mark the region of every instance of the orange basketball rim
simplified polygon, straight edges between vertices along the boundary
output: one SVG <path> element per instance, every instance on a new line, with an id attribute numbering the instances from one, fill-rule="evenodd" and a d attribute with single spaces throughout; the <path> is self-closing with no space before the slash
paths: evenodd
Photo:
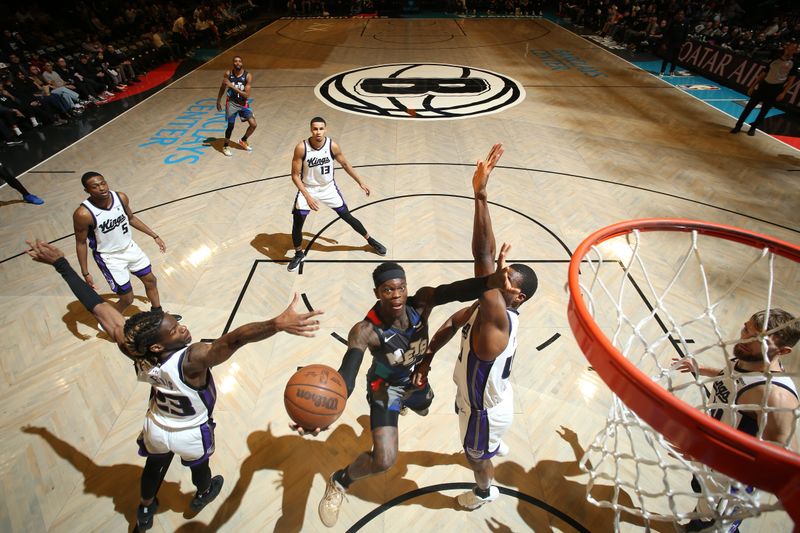
<path id="1" fill-rule="evenodd" d="M 636 230 L 640 232 L 666 231 L 671 232 L 693 232 L 759 248 L 800 263 L 800 247 L 768 236 L 725 225 L 681 219 L 641 219 L 617 223 L 594 232 L 579 245 L 570 262 L 568 276 L 569 297 L 568 317 L 571 328 L 581 349 L 592 366 L 613 392 L 635 413 L 689 457 L 742 482 L 775 493 L 795 523 L 794 532 L 800 532 L 800 456 L 772 443 L 762 441 L 726 425 L 677 398 L 645 375 L 618 350 L 595 322 L 581 294 L 580 277 L 581 262 L 594 246 L 612 238 L 626 235 Z"/>

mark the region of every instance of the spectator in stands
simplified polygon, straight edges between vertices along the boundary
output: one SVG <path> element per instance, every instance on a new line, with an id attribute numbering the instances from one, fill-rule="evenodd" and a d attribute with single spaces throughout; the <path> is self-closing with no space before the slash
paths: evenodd
<path id="1" fill-rule="evenodd" d="M 137 77 L 133 67 L 132 61 L 120 50 L 116 48 L 111 44 L 107 44 L 105 49 L 104 56 L 112 67 L 115 70 L 120 73 L 123 83 L 129 84 L 132 83 L 137 83 L 140 81 Z"/>
<path id="2" fill-rule="evenodd" d="M 22 64 L 19 55 L 15 53 L 10 53 L 8 57 L 9 57 L 9 64 L 8 68 L 11 74 L 14 75 L 21 73 L 24 75 L 28 75 L 28 70 L 26 66 Z"/>
<path id="3" fill-rule="evenodd" d="M 203 7 L 199 7 L 195 10 L 194 17 L 194 27 L 197 32 L 206 39 L 212 39 L 217 45 L 220 41 L 220 36 L 219 31 L 213 20 L 211 19 L 208 8 Z"/>
<path id="4" fill-rule="evenodd" d="M 74 66 L 75 71 L 85 79 L 94 81 L 101 86 L 102 91 L 101 95 L 105 97 L 115 96 L 111 89 L 116 89 L 112 79 L 106 76 L 105 72 L 98 68 L 90 59 L 88 54 L 81 54 L 78 61 Z"/>
<path id="5" fill-rule="evenodd" d="M 63 80 L 75 88 L 83 100 L 89 100 L 95 102 L 101 102 L 105 100 L 102 86 L 93 79 L 85 79 L 69 65 L 64 57 L 59 57 L 53 68 Z"/>
<path id="6" fill-rule="evenodd" d="M 58 125 L 67 124 L 65 118 L 69 116 L 69 107 L 64 100 L 55 95 L 50 95 L 47 86 L 43 87 L 35 82 L 28 76 L 18 72 L 16 78 L 11 78 L 4 83 L 4 90 L 11 94 L 24 112 L 29 116 L 34 116 L 41 123 Z"/>
<path id="7" fill-rule="evenodd" d="M 41 76 L 41 71 L 35 66 L 30 66 L 30 78 L 39 88 L 39 89 L 49 95 L 59 96 L 67 105 L 68 111 L 75 117 L 83 112 L 83 106 L 80 102 L 78 93 L 64 86 L 55 88 L 54 84 L 47 83 Z"/>

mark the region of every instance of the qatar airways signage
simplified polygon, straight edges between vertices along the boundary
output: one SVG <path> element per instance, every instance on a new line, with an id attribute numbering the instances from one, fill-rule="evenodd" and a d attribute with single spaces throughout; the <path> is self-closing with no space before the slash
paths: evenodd
<path id="1" fill-rule="evenodd" d="M 746 94 L 749 87 L 759 74 L 768 70 L 768 65 L 735 53 L 731 51 L 696 41 L 690 40 L 683 44 L 678 58 L 681 64 L 700 74 Z M 775 105 L 782 108 L 800 111 L 800 79 L 797 79 L 789 88 L 784 99 Z"/>

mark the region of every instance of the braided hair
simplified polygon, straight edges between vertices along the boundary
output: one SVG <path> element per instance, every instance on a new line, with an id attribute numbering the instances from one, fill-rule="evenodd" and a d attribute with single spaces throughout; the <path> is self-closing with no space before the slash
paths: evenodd
<path id="1" fill-rule="evenodd" d="M 152 360 L 157 357 L 149 351 L 149 347 L 158 341 L 160 327 L 164 317 L 164 312 L 160 310 L 156 311 L 142 312 L 136 314 L 127 320 L 124 325 L 124 345 L 129 354 L 134 358 L 143 358 L 148 360 Z"/>

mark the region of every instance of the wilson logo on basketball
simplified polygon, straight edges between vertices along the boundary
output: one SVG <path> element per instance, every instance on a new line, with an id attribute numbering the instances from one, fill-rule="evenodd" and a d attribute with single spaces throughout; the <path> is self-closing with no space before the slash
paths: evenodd
<path id="1" fill-rule="evenodd" d="M 322 81 L 315 89 L 315 94 L 328 105 L 337 109 L 358 114 L 391 119 L 417 119 L 440 120 L 469 118 L 498 112 L 520 103 L 525 97 L 524 88 L 516 81 L 506 76 L 490 71 L 467 66 L 432 63 L 401 63 L 365 67 L 337 74 Z"/>
<path id="2" fill-rule="evenodd" d="M 313 402 L 314 406 L 319 407 L 333 411 L 338 411 L 339 398 L 330 398 L 322 396 L 321 395 L 304 390 L 298 389 L 296 392 L 296 397 Z"/>

